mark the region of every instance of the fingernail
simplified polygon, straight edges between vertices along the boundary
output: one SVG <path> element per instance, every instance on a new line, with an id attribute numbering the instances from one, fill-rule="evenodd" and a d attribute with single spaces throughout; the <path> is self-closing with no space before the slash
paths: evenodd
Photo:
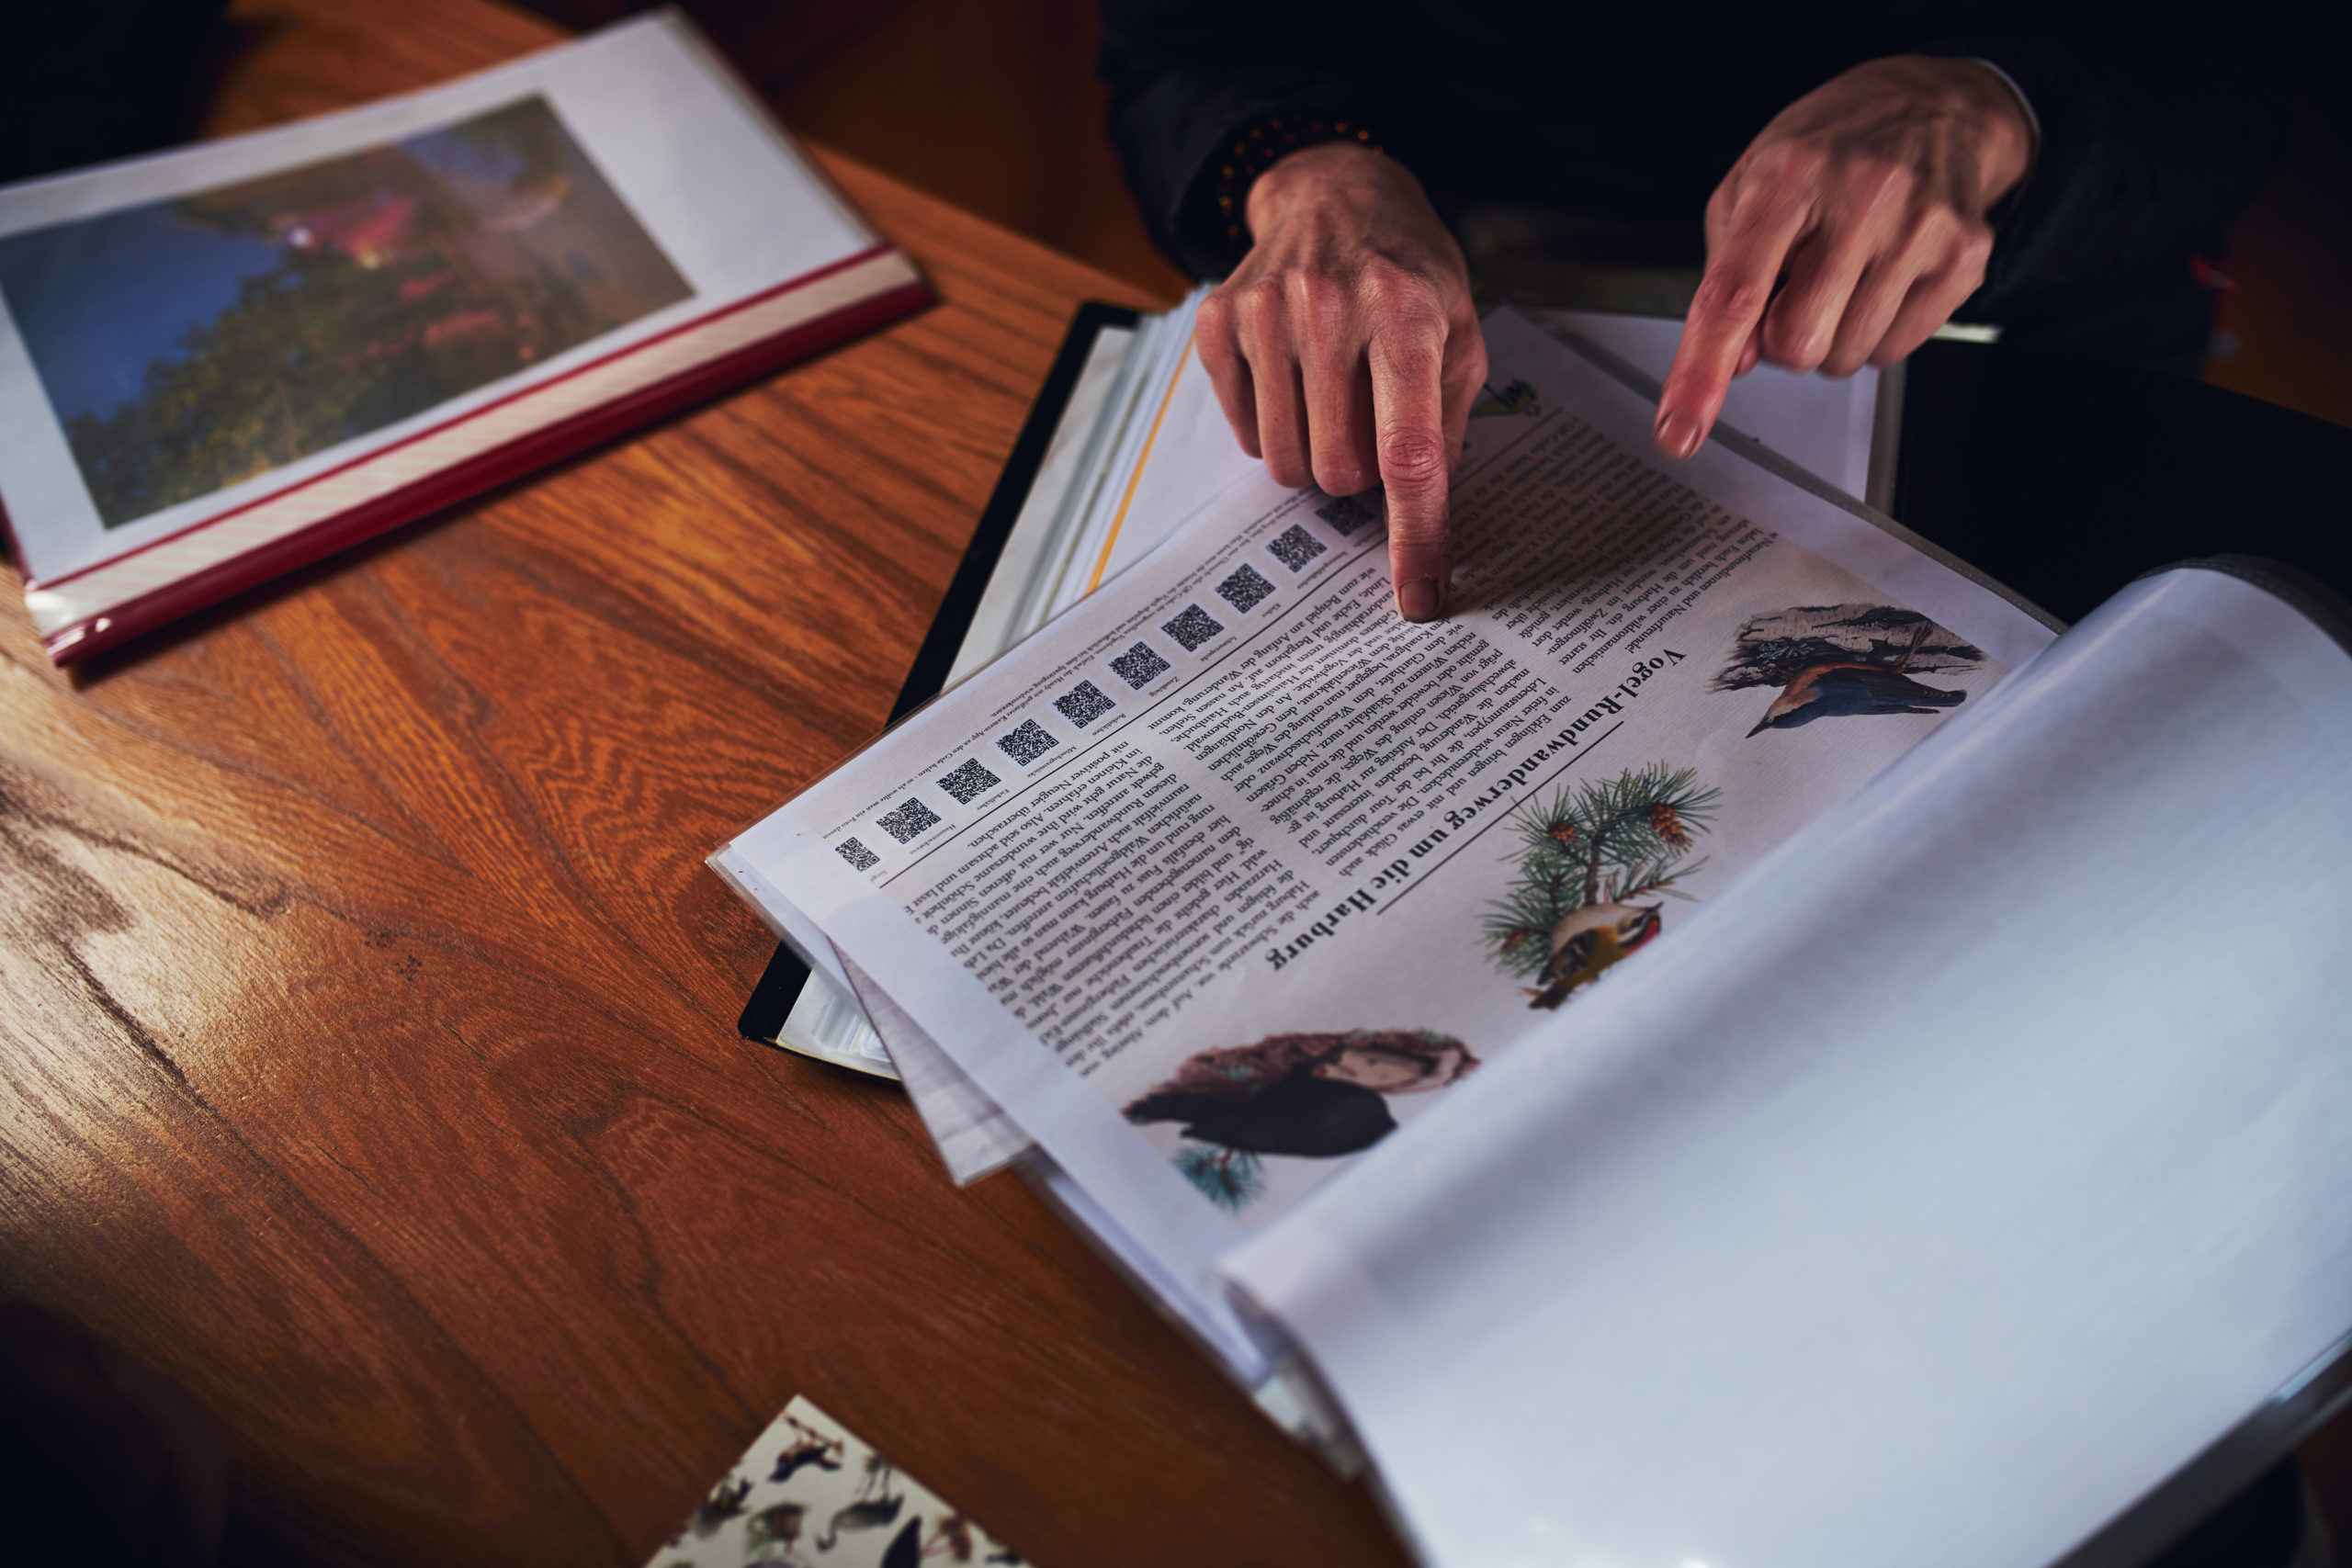
<path id="1" fill-rule="evenodd" d="M 1413 622 L 1425 622 L 1439 618 L 1442 613 L 1442 590 L 1441 584 L 1429 578 L 1415 578 L 1399 586 L 1396 591 L 1398 611 L 1404 619 Z"/>
<path id="2" fill-rule="evenodd" d="M 1655 434 L 1657 444 L 1665 454 L 1678 459 L 1689 457 L 1699 448 L 1702 437 L 1697 423 L 1680 410 L 1669 410 L 1662 412 L 1657 422 Z"/>

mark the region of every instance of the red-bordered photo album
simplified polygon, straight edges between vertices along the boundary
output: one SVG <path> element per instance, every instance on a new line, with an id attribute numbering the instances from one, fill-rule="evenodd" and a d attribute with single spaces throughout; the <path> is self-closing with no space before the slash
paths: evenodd
<path id="1" fill-rule="evenodd" d="M 920 309 L 934 297 L 910 261 L 872 229 L 675 13 L 663 13 L 425 91 L 262 132 L 0 188 L 0 502 L 34 621 L 54 662 L 69 662 L 697 400 Z"/>

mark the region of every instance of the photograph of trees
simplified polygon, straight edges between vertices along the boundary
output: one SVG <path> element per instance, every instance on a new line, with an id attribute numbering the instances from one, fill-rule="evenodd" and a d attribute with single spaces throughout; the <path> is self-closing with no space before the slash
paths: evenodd
<path id="1" fill-rule="evenodd" d="M 690 296 L 692 289 L 540 97 L 533 96 L 441 130 L 246 182 L 0 239 L 0 289 L 103 523 L 115 527 L 289 464 L 515 374 Z"/>

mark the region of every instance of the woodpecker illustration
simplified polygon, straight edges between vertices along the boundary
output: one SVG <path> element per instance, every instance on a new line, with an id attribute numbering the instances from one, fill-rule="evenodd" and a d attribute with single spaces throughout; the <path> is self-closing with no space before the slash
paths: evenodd
<path id="1" fill-rule="evenodd" d="M 1530 990 L 1530 1008 L 1556 1009 L 1576 989 L 1596 979 L 1601 972 L 1654 939 L 1662 927 L 1661 907 L 1606 902 L 1581 907 L 1560 920 L 1551 935 L 1551 956 L 1538 976 L 1542 988 Z"/>
<path id="2" fill-rule="evenodd" d="M 1781 688 L 1748 736 L 1771 728 L 1794 728 L 1818 718 L 1883 714 L 1927 714 L 1963 703 L 1966 693 L 1928 685 L 1915 677 L 1928 671 L 1970 668 L 1983 660 L 1982 652 L 1915 612 L 1887 604 L 1798 607 L 1751 619 L 1740 630 L 1732 662 L 1718 673 L 1712 688 L 1720 692 L 1766 684 Z"/>

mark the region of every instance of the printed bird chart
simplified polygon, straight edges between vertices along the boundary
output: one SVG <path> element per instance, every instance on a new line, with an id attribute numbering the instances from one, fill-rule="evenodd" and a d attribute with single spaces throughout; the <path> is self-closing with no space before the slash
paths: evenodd
<path id="1" fill-rule="evenodd" d="M 797 1396 L 695 1509 L 677 1534 L 648 1561 L 647 1568 L 916 1568 L 917 1563 L 1017 1565 L 1023 1560 L 806 1399 Z"/>

